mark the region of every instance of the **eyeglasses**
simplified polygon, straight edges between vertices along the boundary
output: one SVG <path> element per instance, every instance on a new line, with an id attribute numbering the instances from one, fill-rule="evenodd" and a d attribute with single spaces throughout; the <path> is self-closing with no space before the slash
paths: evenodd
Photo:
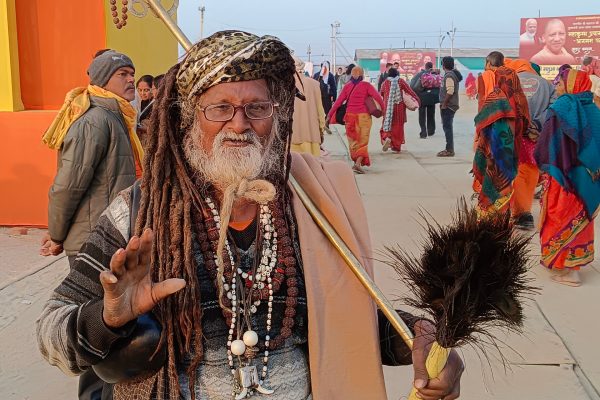
<path id="1" fill-rule="evenodd" d="M 263 102 L 253 102 L 242 105 L 236 106 L 227 103 L 210 105 L 198 109 L 203 112 L 206 119 L 215 122 L 226 122 L 232 120 L 238 109 L 243 109 L 246 117 L 251 120 L 259 120 L 269 118 L 273 115 L 274 109 L 280 105 L 269 101 L 265 101 Z"/>

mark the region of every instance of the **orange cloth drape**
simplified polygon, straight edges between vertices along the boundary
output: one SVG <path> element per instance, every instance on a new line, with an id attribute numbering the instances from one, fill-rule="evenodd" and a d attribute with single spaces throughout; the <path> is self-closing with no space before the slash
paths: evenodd
<path id="1" fill-rule="evenodd" d="M 371 115 L 364 113 L 355 114 L 347 112 L 344 118 L 346 129 L 346 133 L 349 144 L 350 155 L 352 160 L 356 161 L 359 157 L 363 157 L 362 165 L 366 166 L 370 166 L 370 160 L 368 150 L 368 146 L 372 121 Z"/>
<path id="2" fill-rule="evenodd" d="M 513 194 L 511 198 L 511 213 L 515 217 L 527 212 L 531 212 L 533 200 L 539 177 L 539 171 L 537 166 L 525 163 L 520 163 L 518 167 L 518 171 L 513 183 Z"/>

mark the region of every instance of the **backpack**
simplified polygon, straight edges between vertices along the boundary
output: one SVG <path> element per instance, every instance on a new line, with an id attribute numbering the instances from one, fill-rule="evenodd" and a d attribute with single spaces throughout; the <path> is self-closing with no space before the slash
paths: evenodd
<path id="1" fill-rule="evenodd" d="M 443 80 L 441 75 L 439 74 L 434 74 L 430 72 L 426 72 L 421 75 L 420 79 L 421 85 L 424 89 L 429 89 L 440 88 Z"/>

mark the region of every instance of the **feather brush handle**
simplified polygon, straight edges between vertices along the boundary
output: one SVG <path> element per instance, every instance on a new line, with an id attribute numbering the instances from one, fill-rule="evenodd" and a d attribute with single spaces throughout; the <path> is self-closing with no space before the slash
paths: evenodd
<path id="1" fill-rule="evenodd" d="M 445 366 L 447 362 L 451 349 L 444 348 L 435 341 L 432 345 L 426 360 L 426 368 L 428 373 L 429 379 L 433 379 L 438 377 Z M 416 395 L 417 393 L 415 388 L 413 387 L 409 395 L 408 400 L 420 400 Z"/>

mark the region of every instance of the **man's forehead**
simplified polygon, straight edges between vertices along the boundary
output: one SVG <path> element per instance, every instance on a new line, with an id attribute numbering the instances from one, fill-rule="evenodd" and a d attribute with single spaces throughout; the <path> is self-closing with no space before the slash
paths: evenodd
<path id="1" fill-rule="evenodd" d="M 200 99 L 223 100 L 248 99 L 248 100 L 259 99 L 267 99 L 269 95 L 267 84 L 265 79 L 257 79 L 259 80 L 254 80 L 220 83 L 210 88 L 202 94 L 200 95 Z"/>
<path id="2" fill-rule="evenodd" d="M 564 24 L 562 21 L 558 20 L 554 20 L 547 24 L 545 31 L 545 33 L 548 33 L 554 30 L 564 30 L 565 28 Z"/>

